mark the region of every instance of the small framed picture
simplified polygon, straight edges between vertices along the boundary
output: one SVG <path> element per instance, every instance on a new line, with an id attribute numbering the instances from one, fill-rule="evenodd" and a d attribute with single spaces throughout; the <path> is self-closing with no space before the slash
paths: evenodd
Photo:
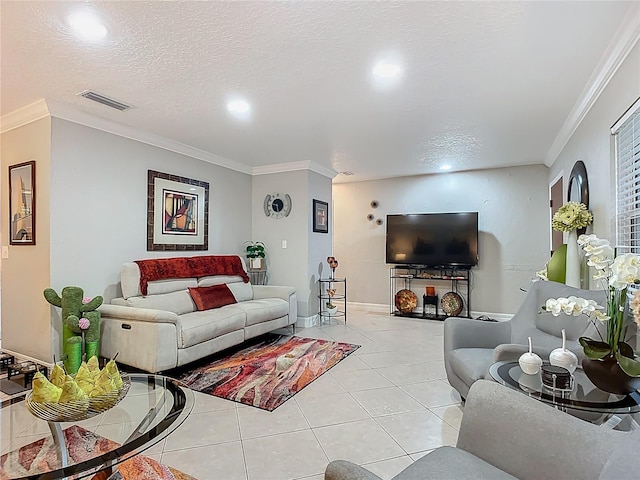
<path id="1" fill-rule="evenodd" d="M 36 234 L 35 207 L 35 161 L 30 161 L 20 164 L 9 166 L 9 211 L 10 215 L 9 234 L 9 240 L 11 245 L 35 245 Z"/>
<path id="2" fill-rule="evenodd" d="M 329 215 L 328 204 L 329 203 L 314 199 L 313 202 L 313 232 L 322 233 L 328 233 Z"/>

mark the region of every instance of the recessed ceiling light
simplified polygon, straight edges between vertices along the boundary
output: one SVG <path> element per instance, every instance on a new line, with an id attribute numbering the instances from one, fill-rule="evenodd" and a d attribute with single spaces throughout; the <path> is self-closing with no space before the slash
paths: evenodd
<path id="1" fill-rule="evenodd" d="M 354 174 L 350 171 L 340 171 L 339 174 L 347 176 L 351 176 Z"/>
<path id="2" fill-rule="evenodd" d="M 396 78 L 400 76 L 402 72 L 400 65 L 391 62 L 383 61 L 379 61 L 375 66 L 373 70 L 374 75 L 380 78 L 387 79 L 391 79 Z"/>
<path id="3" fill-rule="evenodd" d="M 227 107 L 230 112 L 236 114 L 247 114 L 250 110 L 250 106 L 248 102 L 242 99 L 237 99 L 228 102 Z"/>
<path id="4" fill-rule="evenodd" d="M 450 165 L 442 165 L 441 167 L 440 165 L 440 170 L 451 170 L 452 168 L 452 166 Z"/>
<path id="5" fill-rule="evenodd" d="M 107 28 L 93 12 L 87 10 L 83 10 L 71 14 L 67 17 L 67 21 L 74 35 L 81 40 L 88 42 L 98 42 L 106 36 L 108 32 Z"/>

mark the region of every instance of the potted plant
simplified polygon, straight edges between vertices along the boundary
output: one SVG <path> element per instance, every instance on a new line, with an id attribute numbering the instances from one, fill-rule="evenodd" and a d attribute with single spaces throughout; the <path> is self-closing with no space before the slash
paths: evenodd
<path id="1" fill-rule="evenodd" d="M 327 311 L 328 315 L 333 316 L 337 313 L 338 307 L 332 304 L 330 299 L 326 303 L 326 313 Z"/>
<path id="2" fill-rule="evenodd" d="M 334 316 L 337 313 L 338 307 L 332 304 L 332 300 L 335 294 L 336 290 L 334 289 L 327 289 L 327 293 L 329 297 L 330 298 L 326 301 L 325 308 L 326 306 L 326 311 L 330 316 Z"/>
<path id="3" fill-rule="evenodd" d="M 249 260 L 250 265 L 248 266 L 252 269 L 261 270 L 263 267 L 263 260 L 266 256 L 265 247 L 264 243 L 259 241 L 245 241 L 246 249 L 246 256 Z"/>
<path id="4" fill-rule="evenodd" d="M 626 342 L 628 336 L 627 307 L 627 296 L 631 294 L 628 287 L 634 287 L 640 283 L 640 255 L 629 253 L 617 255 L 607 240 L 601 239 L 594 235 L 581 235 L 577 242 L 582 247 L 588 260 L 587 264 L 595 268 L 597 272 L 593 277 L 605 292 L 606 304 L 602 306 L 593 301 L 573 296 L 548 299 L 542 309 L 556 316 L 563 314 L 577 316 L 583 314 L 588 316 L 599 338 L 580 337 L 579 341 L 586 357 L 582 362 L 583 369 L 588 378 L 600 389 L 611 393 L 624 394 L 635 391 L 640 385 L 640 363 L 632 346 Z M 640 296 L 635 294 L 631 303 L 631 309 L 635 321 L 640 325 Z"/>

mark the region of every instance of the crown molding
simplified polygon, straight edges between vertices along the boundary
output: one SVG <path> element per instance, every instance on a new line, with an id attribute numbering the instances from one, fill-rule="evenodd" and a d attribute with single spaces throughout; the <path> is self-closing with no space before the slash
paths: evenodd
<path id="1" fill-rule="evenodd" d="M 599 97 L 640 38 L 640 3 L 634 2 L 627 13 L 623 22 L 610 43 L 601 60 L 588 81 L 578 100 L 560 130 L 545 158 L 545 165 L 550 166 L 554 163 L 591 108 Z"/>
<path id="2" fill-rule="evenodd" d="M 133 140 L 197 159 L 239 172 L 252 175 L 261 175 L 294 171 L 309 170 L 332 179 L 338 174 L 332 169 L 324 167 L 314 162 L 308 161 L 292 162 L 253 167 L 232 160 L 161 136 L 141 131 L 131 127 L 81 111 L 67 104 L 49 100 L 43 99 L 0 117 L 0 134 L 46 117 L 51 116 Z"/>
<path id="3" fill-rule="evenodd" d="M 262 175 L 304 170 L 309 170 L 329 178 L 332 179 L 337 175 L 336 171 L 330 168 L 325 167 L 311 161 L 300 161 L 296 162 L 292 162 L 267 165 L 252 168 L 252 175 Z"/>
<path id="4" fill-rule="evenodd" d="M 17 128 L 46 117 L 50 115 L 47 104 L 43 98 L 39 100 L 0 117 L 0 133 L 4 133 Z"/>
<path id="5" fill-rule="evenodd" d="M 63 103 L 51 101 L 47 102 L 51 116 L 90 127 L 99 130 L 160 148 L 197 159 L 246 174 L 251 174 L 251 167 L 239 162 L 157 135 L 146 132 L 106 119 L 83 112 Z"/>

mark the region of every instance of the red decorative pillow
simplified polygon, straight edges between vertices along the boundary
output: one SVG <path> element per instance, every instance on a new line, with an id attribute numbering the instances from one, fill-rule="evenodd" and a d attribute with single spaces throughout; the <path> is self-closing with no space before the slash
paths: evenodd
<path id="1" fill-rule="evenodd" d="M 216 285 L 204 287 L 189 287 L 189 292 L 196 305 L 198 310 L 201 311 L 220 307 L 226 305 L 237 303 L 237 301 L 226 284 L 222 284 L 220 285 Z"/>

